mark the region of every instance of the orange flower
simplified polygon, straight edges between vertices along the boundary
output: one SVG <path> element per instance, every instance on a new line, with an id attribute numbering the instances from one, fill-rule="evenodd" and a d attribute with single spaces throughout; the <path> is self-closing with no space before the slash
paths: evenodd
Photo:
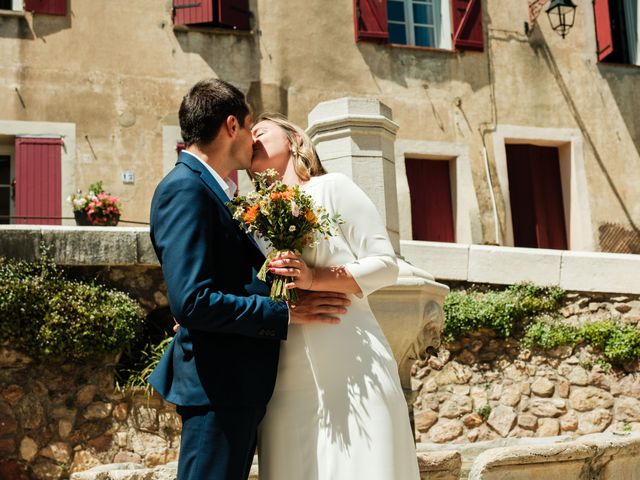
<path id="1" fill-rule="evenodd" d="M 243 216 L 243 220 L 245 223 L 250 224 L 254 222 L 258 213 L 259 213 L 259 205 L 256 204 L 251 207 L 247 210 Z"/>
<path id="2" fill-rule="evenodd" d="M 271 198 L 272 200 L 276 200 L 280 198 L 281 197 L 281 193 L 277 192 L 275 192 L 271 194 Z"/>
<path id="3" fill-rule="evenodd" d="M 315 224 L 317 220 L 317 218 L 313 210 L 309 209 L 305 214 L 305 217 L 307 221 L 311 224 Z"/>

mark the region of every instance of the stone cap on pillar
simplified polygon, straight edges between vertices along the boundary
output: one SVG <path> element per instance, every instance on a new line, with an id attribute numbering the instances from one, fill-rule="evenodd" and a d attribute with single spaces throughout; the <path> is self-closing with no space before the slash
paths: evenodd
<path id="1" fill-rule="evenodd" d="M 342 128 L 348 126 L 375 126 L 383 128 L 395 136 L 399 126 L 392 119 L 392 109 L 380 101 L 373 98 L 344 97 L 338 99 L 322 102 L 317 105 L 308 115 L 308 125 L 307 132 L 311 137 L 324 130 Z"/>

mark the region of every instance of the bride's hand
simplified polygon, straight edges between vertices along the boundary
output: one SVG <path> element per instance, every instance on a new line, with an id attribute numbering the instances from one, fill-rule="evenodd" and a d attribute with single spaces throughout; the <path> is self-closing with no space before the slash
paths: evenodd
<path id="1" fill-rule="evenodd" d="M 285 252 L 274 258 L 269 265 L 269 269 L 271 273 L 292 278 L 293 281 L 284 286 L 288 289 L 297 288 L 305 290 L 310 290 L 313 283 L 314 273 L 313 268 L 308 267 L 302 258 L 296 255 L 292 252 Z"/>

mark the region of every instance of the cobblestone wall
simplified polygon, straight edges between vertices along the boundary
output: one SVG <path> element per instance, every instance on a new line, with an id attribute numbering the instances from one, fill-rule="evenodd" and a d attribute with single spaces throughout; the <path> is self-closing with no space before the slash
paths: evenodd
<path id="1" fill-rule="evenodd" d="M 620 369 L 606 369 L 597 363 L 598 355 L 589 346 L 561 347 L 548 352 L 522 349 L 518 340 L 496 338 L 492 331 L 482 330 L 443 345 L 437 353 L 413 366 L 413 387 L 420 392 L 415 403 L 416 440 L 426 442 L 443 443 L 447 442 L 464 443 L 507 437 L 551 436 L 561 434 L 579 435 L 614 430 L 640 430 L 640 363 L 636 361 Z M 606 295 L 570 293 L 561 312 L 568 322 L 575 325 L 594 320 L 612 318 L 636 326 L 640 323 L 640 298 L 636 296 Z"/>

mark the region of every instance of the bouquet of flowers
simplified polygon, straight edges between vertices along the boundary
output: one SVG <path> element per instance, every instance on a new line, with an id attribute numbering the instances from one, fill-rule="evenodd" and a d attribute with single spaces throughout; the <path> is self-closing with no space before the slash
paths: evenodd
<path id="1" fill-rule="evenodd" d="M 119 198 L 111 195 L 104 192 L 101 181 L 89 185 L 89 194 L 83 194 L 81 190 L 67 198 L 73 208 L 74 212 L 81 221 L 88 221 L 89 225 L 112 226 L 117 225 L 121 214 Z"/>
<path id="2" fill-rule="evenodd" d="M 325 209 L 314 205 L 313 199 L 297 186 L 287 186 L 277 179 L 277 172 L 271 168 L 262 173 L 255 175 L 254 182 L 256 186 L 256 191 L 235 198 L 228 204 L 235 218 L 248 233 L 256 232 L 271 243 L 273 248 L 269 253 L 258 275 L 259 279 L 265 281 L 269 263 L 276 257 L 282 253 L 291 251 L 300 256 L 304 248 L 315 243 L 318 236 L 326 238 L 333 235 L 335 227 L 340 223 L 339 215 L 330 216 Z M 293 280 L 290 278 L 277 275 L 272 283 L 271 298 L 295 302 L 298 298 L 295 289 L 286 289 L 285 285 Z"/>

